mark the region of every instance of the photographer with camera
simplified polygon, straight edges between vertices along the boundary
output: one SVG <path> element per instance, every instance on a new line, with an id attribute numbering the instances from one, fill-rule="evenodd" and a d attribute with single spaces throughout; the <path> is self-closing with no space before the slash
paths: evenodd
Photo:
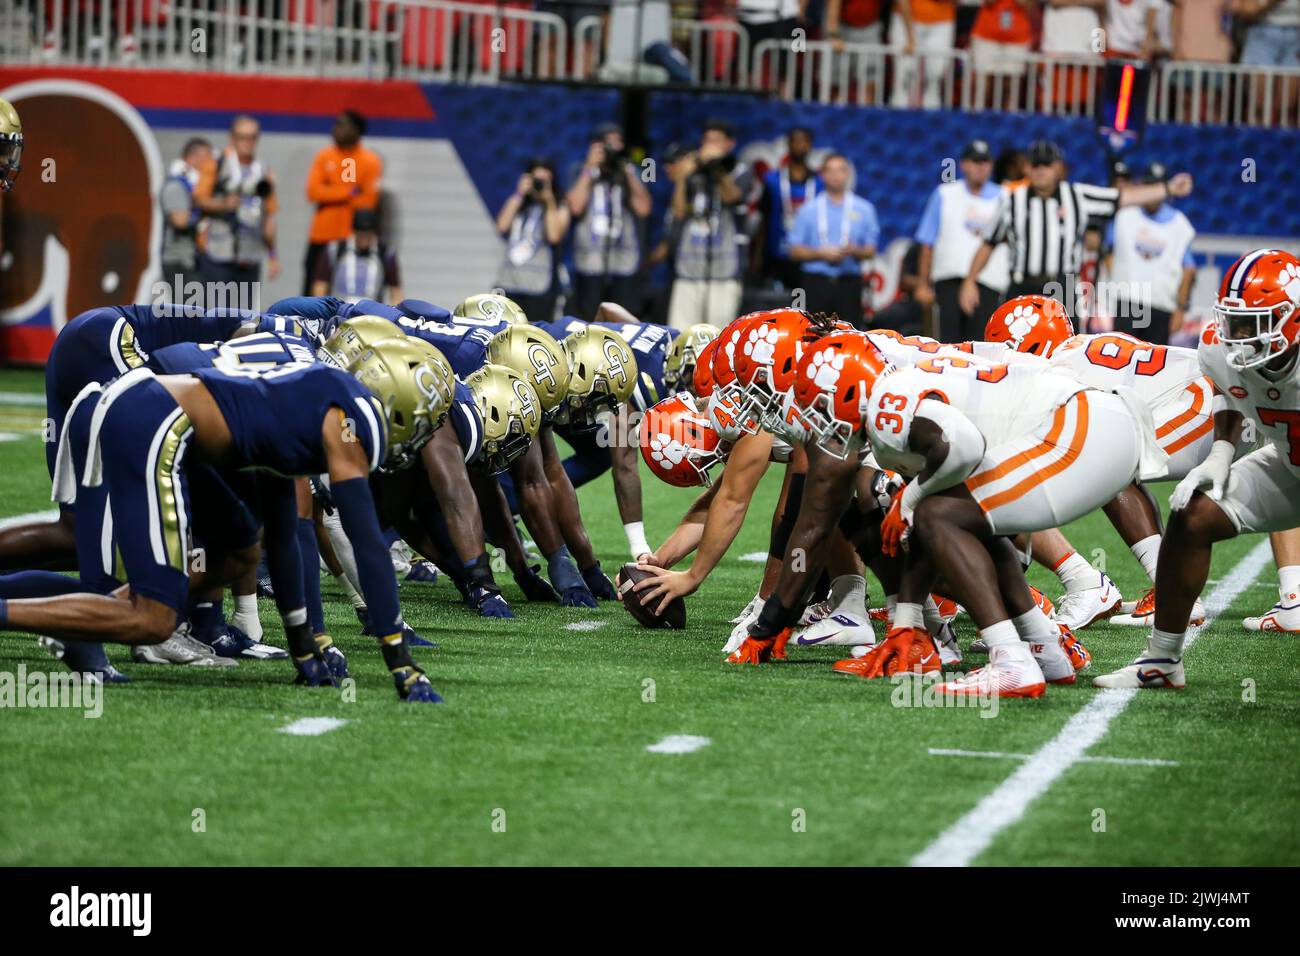
<path id="1" fill-rule="evenodd" d="M 261 126 L 252 116 L 240 115 L 232 121 L 229 145 L 217 159 L 210 159 L 200 167 L 198 181 L 194 188 L 194 202 L 204 215 L 200 228 L 199 247 L 199 273 L 205 283 L 259 283 L 261 278 L 261 261 L 269 259 L 268 275 L 272 280 L 279 276 L 281 268 L 276 252 L 276 215 L 278 207 L 272 173 L 255 156 Z M 256 302 L 251 293 L 240 291 L 240 301 Z"/>
<path id="2" fill-rule="evenodd" d="M 735 140 L 731 125 L 722 120 L 709 120 L 705 125 L 698 151 L 680 159 L 681 169 L 672 197 L 674 265 L 674 281 L 669 303 L 668 324 L 681 330 L 700 322 L 723 326 L 737 316 L 742 294 L 741 277 L 748 239 L 738 219 L 750 173 L 734 156 Z"/>
<path id="3" fill-rule="evenodd" d="M 642 224 L 651 212 L 652 201 L 635 165 L 628 159 L 621 127 L 609 122 L 593 130 L 587 157 L 573 178 L 565 199 L 573 221 L 574 299 L 567 312 L 586 321 L 593 321 L 601 301 L 613 301 L 638 315 L 643 305 L 640 278 Z"/>
<path id="4" fill-rule="evenodd" d="M 558 201 L 555 189 L 555 171 L 550 159 L 538 158 L 528 161 L 515 190 L 499 211 L 496 222 L 498 231 L 506 242 L 505 257 L 500 267 L 495 284 L 521 307 L 531 322 L 552 321 L 560 291 L 560 246 L 569 228 L 570 218 L 568 209 Z"/>

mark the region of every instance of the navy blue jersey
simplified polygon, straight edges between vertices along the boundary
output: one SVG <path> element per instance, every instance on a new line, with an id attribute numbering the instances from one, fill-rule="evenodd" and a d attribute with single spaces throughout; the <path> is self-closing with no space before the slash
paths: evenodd
<path id="1" fill-rule="evenodd" d="M 297 362 L 311 363 L 317 361 L 310 342 L 298 336 L 267 331 L 253 334 L 222 344 L 179 343 L 156 351 L 146 364 L 158 374 L 185 374 L 222 363 L 224 367 L 256 367 L 265 368 Z"/>
<path id="2" fill-rule="evenodd" d="M 590 324 L 602 327 L 619 335 L 633 352 L 637 362 L 638 382 L 629 403 L 639 411 L 646 411 L 666 395 L 663 379 L 664 367 L 668 349 L 679 331 L 652 323 L 588 323 L 566 315 L 562 320 L 534 323 L 559 341 Z"/>
<path id="3" fill-rule="evenodd" d="M 471 463 L 478 458 L 483 443 L 483 429 L 481 416 L 469 388 L 458 379 L 455 384 L 453 403 L 449 411 L 448 420 L 454 429 L 464 453 L 465 463 Z"/>
<path id="4" fill-rule="evenodd" d="M 369 391 L 347 372 L 316 362 L 298 361 L 268 365 L 238 361 L 226 362 L 219 357 L 217 366 L 194 371 L 192 375 L 204 383 L 220 409 L 233 438 L 236 460 L 233 467 L 263 469 L 289 477 L 322 474 L 327 468 L 321 428 L 331 407 L 339 410 L 345 426 L 360 441 L 369 458 L 371 471 L 383 462 L 386 449 L 386 421 L 382 408 Z"/>
<path id="5" fill-rule="evenodd" d="M 485 325 L 477 324 L 463 324 L 436 317 L 429 317 L 412 310 L 408 313 L 401 313 L 396 321 L 406 335 L 418 338 L 433 346 L 441 352 L 459 378 L 466 378 L 485 365 L 487 345 L 505 323 Z"/>

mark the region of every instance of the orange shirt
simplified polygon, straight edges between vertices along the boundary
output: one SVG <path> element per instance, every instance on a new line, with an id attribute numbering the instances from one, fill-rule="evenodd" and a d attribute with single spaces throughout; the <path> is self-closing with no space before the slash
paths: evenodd
<path id="1" fill-rule="evenodd" d="M 981 7 L 971 33 L 972 37 L 999 43 L 1029 46 L 1033 36 L 1033 26 L 1028 12 L 1018 0 L 988 0 Z"/>
<path id="2" fill-rule="evenodd" d="M 307 176 L 306 187 L 307 198 L 318 206 L 308 236 L 312 244 L 331 242 L 347 238 L 352 232 L 352 214 L 355 209 L 373 209 L 378 201 L 382 162 L 377 154 L 358 144 L 345 150 L 332 143 L 318 153 Z"/>
<path id="3" fill-rule="evenodd" d="M 913 21 L 917 23 L 930 24 L 951 21 L 955 20 L 956 0 L 910 0 L 910 12 Z"/>

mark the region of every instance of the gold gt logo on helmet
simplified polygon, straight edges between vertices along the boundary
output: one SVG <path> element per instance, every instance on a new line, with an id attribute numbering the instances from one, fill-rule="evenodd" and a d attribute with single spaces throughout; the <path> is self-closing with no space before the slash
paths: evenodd
<path id="1" fill-rule="evenodd" d="M 527 318 L 520 306 L 511 299 L 499 293 L 481 293 L 468 298 L 456 306 L 452 314 L 458 318 L 481 322 L 485 324 L 495 324 L 503 321 L 512 324 L 523 324 L 527 322 Z"/>
<path id="2" fill-rule="evenodd" d="M 570 378 L 570 370 L 564 349 L 544 329 L 523 325 L 511 325 L 493 336 L 487 347 L 487 361 L 492 364 L 502 365 L 519 373 L 534 387 L 543 412 L 550 412 L 565 398 Z"/>
<path id="3" fill-rule="evenodd" d="M 527 451 L 541 424 L 539 400 L 531 385 L 512 368 L 488 363 L 467 378 L 465 382 L 473 394 L 483 425 L 483 448 L 476 463 L 494 472 L 504 471 Z"/>
<path id="4" fill-rule="evenodd" d="M 404 339 L 406 334 L 393 322 L 380 316 L 366 315 L 355 317 L 342 322 L 331 336 L 322 346 L 323 358 L 327 363 L 347 367 L 367 350 L 382 341 L 395 338 Z"/>
<path id="5" fill-rule="evenodd" d="M 409 466 L 438 425 L 444 420 L 451 403 L 451 389 L 444 369 L 429 354 L 437 352 L 431 346 L 417 340 L 395 337 L 380 341 L 352 361 L 348 368 L 382 405 L 388 425 L 389 449 L 384 468 L 394 470 Z"/>
<path id="6" fill-rule="evenodd" d="M 0 98 L 0 191 L 8 191 L 12 189 L 21 167 L 21 158 L 24 142 L 21 121 L 15 108 L 6 100 Z"/>

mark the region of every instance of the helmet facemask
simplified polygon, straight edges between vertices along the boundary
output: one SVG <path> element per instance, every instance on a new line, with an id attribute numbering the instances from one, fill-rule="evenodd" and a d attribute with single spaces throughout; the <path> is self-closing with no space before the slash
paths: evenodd
<path id="1" fill-rule="evenodd" d="M 1240 371 L 1260 366 L 1275 358 L 1290 346 L 1284 330 L 1287 322 L 1295 313 L 1295 304 L 1284 302 L 1272 307 L 1257 308 L 1249 307 L 1239 298 L 1223 298 L 1215 304 L 1214 313 L 1219 339 L 1226 346 L 1228 365 Z"/>

